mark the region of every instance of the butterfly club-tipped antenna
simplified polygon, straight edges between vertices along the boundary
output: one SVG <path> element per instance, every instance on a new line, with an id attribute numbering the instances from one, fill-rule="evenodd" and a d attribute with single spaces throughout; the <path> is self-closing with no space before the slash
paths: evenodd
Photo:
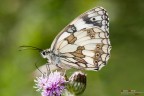
<path id="1" fill-rule="evenodd" d="M 40 52 L 44 50 L 42 49 L 37 47 L 31 46 L 19 46 L 20 50 L 19 48 L 19 51 L 26 50 L 38 50 Z"/>

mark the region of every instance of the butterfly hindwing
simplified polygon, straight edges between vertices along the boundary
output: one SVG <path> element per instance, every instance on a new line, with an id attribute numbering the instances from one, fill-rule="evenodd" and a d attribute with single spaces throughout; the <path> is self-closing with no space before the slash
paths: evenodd
<path id="1" fill-rule="evenodd" d="M 109 40 L 109 38 L 104 31 L 97 27 L 93 27 L 95 28 L 91 28 L 83 29 L 77 32 L 75 32 L 71 38 L 73 37 L 73 39 L 69 39 L 67 39 L 71 37 L 69 36 L 67 37 L 61 41 L 57 47 L 58 47 L 57 51 L 67 58 L 62 58 L 61 62 L 68 64 L 72 66 L 76 66 L 80 68 L 83 68 L 88 70 L 95 69 L 100 69 L 102 65 L 105 65 L 109 58 L 110 52 L 110 48 L 111 48 Z M 76 39 L 75 41 L 74 39 L 75 37 Z M 69 43 L 70 42 L 72 43 Z"/>

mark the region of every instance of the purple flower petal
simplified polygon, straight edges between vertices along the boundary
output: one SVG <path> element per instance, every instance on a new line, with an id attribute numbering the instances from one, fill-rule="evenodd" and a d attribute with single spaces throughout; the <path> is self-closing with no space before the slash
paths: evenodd
<path id="1" fill-rule="evenodd" d="M 65 77 L 61 75 L 61 73 L 56 71 L 55 72 L 51 72 L 48 77 L 46 74 L 41 76 L 42 77 L 37 77 L 36 80 L 34 80 L 36 83 L 36 87 L 34 87 L 38 89 L 38 91 L 41 91 L 41 95 L 44 96 L 60 96 L 65 88 L 64 83 L 66 83 Z"/>

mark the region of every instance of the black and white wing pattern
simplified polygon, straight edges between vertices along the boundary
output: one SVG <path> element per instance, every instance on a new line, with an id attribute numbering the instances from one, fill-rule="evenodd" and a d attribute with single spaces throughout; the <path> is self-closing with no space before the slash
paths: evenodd
<path id="1" fill-rule="evenodd" d="M 109 38 L 109 20 L 108 15 L 105 9 L 101 7 L 96 7 L 84 13 L 78 17 L 62 30 L 57 36 L 53 42 L 50 49 L 51 49 L 54 54 L 58 54 L 60 57 L 60 59 L 61 63 L 71 67 L 79 69 L 92 70 L 98 70 L 102 68 L 107 62 L 110 56 L 110 52 L 111 46 Z"/>

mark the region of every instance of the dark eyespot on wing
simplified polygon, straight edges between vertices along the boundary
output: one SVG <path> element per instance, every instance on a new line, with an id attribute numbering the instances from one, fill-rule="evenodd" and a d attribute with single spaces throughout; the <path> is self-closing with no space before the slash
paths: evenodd
<path id="1" fill-rule="evenodd" d="M 95 26 L 101 27 L 102 25 L 101 21 L 100 20 L 96 21 L 95 19 L 95 21 L 91 21 L 91 18 L 88 17 L 88 15 L 86 15 L 82 17 L 83 21 L 87 24 L 93 24 Z"/>

